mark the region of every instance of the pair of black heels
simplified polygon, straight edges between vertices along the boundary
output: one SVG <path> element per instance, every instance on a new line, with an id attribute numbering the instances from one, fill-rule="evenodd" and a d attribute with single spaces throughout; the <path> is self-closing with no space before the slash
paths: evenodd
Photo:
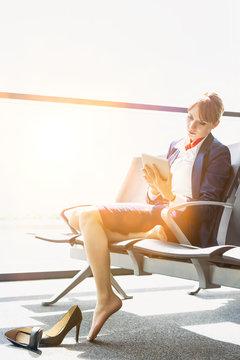
<path id="1" fill-rule="evenodd" d="M 5 335 L 9 341 L 18 346 L 24 347 L 31 350 L 37 351 L 39 346 L 55 346 L 60 345 L 67 333 L 74 327 L 76 327 L 76 342 L 78 342 L 80 325 L 82 320 L 82 315 L 81 311 L 77 305 L 75 305 L 49 330 L 45 331 L 39 327 L 35 327 L 31 328 L 30 327 L 18 328 L 7 331 Z"/>

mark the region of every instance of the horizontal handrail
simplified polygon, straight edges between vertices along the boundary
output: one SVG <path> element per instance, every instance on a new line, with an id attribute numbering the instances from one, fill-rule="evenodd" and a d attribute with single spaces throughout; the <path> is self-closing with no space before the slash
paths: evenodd
<path id="1" fill-rule="evenodd" d="M 46 102 L 60 103 L 65 104 L 72 104 L 94 106 L 112 107 L 119 108 L 135 109 L 144 110 L 150 110 L 157 111 L 170 112 L 187 113 L 187 108 L 183 107 L 163 106 L 157 105 L 145 104 L 122 102 L 118 102 L 102 100 L 84 99 L 67 97 L 51 96 L 41 95 L 27 94 L 7 92 L 0 92 L 0 98 L 4 99 L 19 100 L 37 101 Z M 222 116 L 236 117 L 240 117 L 240 112 L 225 111 Z"/>

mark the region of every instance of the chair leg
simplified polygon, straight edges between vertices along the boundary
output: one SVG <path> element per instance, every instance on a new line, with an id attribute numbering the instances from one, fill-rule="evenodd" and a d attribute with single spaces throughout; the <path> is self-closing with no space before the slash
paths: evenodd
<path id="1" fill-rule="evenodd" d="M 55 303 L 69 292 L 86 278 L 92 276 L 92 272 L 89 263 L 86 267 L 74 276 L 68 286 L 61 291 L 56 295 L 55 295 L 48 300 L 47 301 L 43 301 L 42 304 L 43 306 L 47 306 L 51 305 Z M 133 298 L 132 296 L 128 296 L 114 278 L 112 274 L 111 275 L 111 283 L 112 285 L 121 296 L 125 299 L 129 299 Z"/>
<path id="2" fill-rule="evenodd" d="M 111 284 L 116 290 L 119 294 L 123 296 L 123 299 L 131 299 L 134 297 L 132 296 L 128 296 L 121 287 L 115 279 L 111 273 Z"/>
<path id="3" fill-rule="evenodd" d="M 194 295 L 198 293 L 201 289 L 206 289 L 219 288 L 222 286 L 218 285 L 212 284 L 210 274 L 210 266 L 209 262 L 202 260 L 197 259 L 193 259 L 191 260 L 195 267 L 197 272 L 198 276 L 199 283 L 189 292 L 187 293 L 190 295 Z"/>
<path id="4" fill-rule="evenodd" d="M 201 289 L 202 288 L 198 285 L 196 285 L 192 290 L 187 293 L 190 295 L 196 295 Z"/>
<path id="5" fill-rule="evenodd" d="M 70 291 L 81 282 L 86 278 L 92 275 L 92 273 L 89 263 L 87 266 L 73 277 L 69 285 L 65 288 L 59 293 L 48 300 L 43 302 L 42 303 L 43 306 L 47 306 L 51 305 L 55 303 Z"/>

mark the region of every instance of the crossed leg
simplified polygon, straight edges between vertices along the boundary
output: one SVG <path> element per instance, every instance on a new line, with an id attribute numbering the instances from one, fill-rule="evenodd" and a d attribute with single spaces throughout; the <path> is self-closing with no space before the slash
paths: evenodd
<path id="1" fill-rule="evenodd" d="M 83 235 L 85 248 L 89 263 L 90 264 L 95 281 L 97 293 L 97 301 L 93 317 L 92 325 L 88 337 L 88 341 L 93 341 L 96 337 L 105 322 L 110 316 L 121 308 L 122 304 L 121 299 L 112 290 L 110 276 L 110 258 L 108 246 L 110 241 L 119 241 L 131 238 L 156 237 L 165 235 L 160 225 L 147 232 L 135 233 L 131 233 L 126 235 L 105 230 L 102 219 L 97 207 L 89 206 L 82 211 L 73 213 L 69 221 L 70 225 L 80 231 Z"/>
<path id="2" fill-rule="evenodd" d="M 126 234 L 111 231 L 105 228 L 105 232 L 108 238 L 109 242 L 113 242 L 124 241 L 124 240 L 142 238 L 142 239 L 147 238 L 160 239 L 166 241 L 167 241 L 167 237 L 163 228 L 162 225 L 156 225 L 151 229 L 145 232 L 133 232 Z M 69 221 L 72 227 L 73 227 L 81 233 L 81 230 L 79 222 L 79 218 L 82 212 L 89 211 L 94 207 L 92 206 L 88 207 L 82 208 L 80 210 L 76 210 L 73 212 L 71 217 Z"/>
<path id="3" fill-rule="evenodd" d="M 108 240 L 99 211 L 96 207 L 90 207 L 78 214 L 78 220 L 73 215 L 70 220 L 70 225 L 80 230 L 83 236 L 86 253 L 90 264 L 95 281 L 97 293 L 97 301 L 93 317 L 92 324 L 88 337 L 88 341 L 93 341 L 96 337 L 105 322 L 112 314 L 120 309 L 122 305 L 122 300 L 112 291 L 110 276 L 110 259 L 108 247 Z"/>
<path id="4" fill-rule="evenodd" d="M 123 240 L 134 239 L 142 239 L 147 238 L 160 239 L 166 241 L 167 241 L 167 237 L 165 233 L 164 229 L 161 225 L 157 225 L 148 231 L 144 232 L 135 232 L 126 234 L 122 234 L 117 232 L 114 232 L 107 230 L 106 231 L 107 236 L 110 242 L 125 241 Z"/>

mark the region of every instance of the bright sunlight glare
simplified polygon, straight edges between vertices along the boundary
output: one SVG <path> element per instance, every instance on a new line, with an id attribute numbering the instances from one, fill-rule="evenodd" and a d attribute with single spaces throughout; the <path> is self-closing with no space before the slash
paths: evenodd
<path id="1" fill-rule="evenodd" d="M 240 324 L 235 323 L 231 322 L 221 322 L 217 323 L 213 323 L 203 324 L 188 326 L 184 326 L 183 328 L 190 331 L 195 333 L 209 338 L 215 340 L 232 344 L 240 345 L 240 340 L 239 336 L 240 330 Z"/>
<path id="2" fill-rule="evenodd" d="M 151 292 L 142 294 L 140 295 L 142 302 L 147 303 L 149 306 L 142 306 L 136 307 L 136 305 L 130 302 L 125 304 L 125 311 L 132 313 L 139 316 L 148 316 L 170 314 L 178 314 L 187 312 L 213 311 L 225 305 L 230 299 L 208 299 L 206 300 L 195 297 L 186 297 L 185 289 L 181 295 L 178 290 L 177 299 L 174 295 L 174 291 L 171 291 L 171 293 L 164 293 L 164 296 L 162 296 L 161 306 L 159 306 L 159 298 L 154 296 L 153 297 Z"/>

